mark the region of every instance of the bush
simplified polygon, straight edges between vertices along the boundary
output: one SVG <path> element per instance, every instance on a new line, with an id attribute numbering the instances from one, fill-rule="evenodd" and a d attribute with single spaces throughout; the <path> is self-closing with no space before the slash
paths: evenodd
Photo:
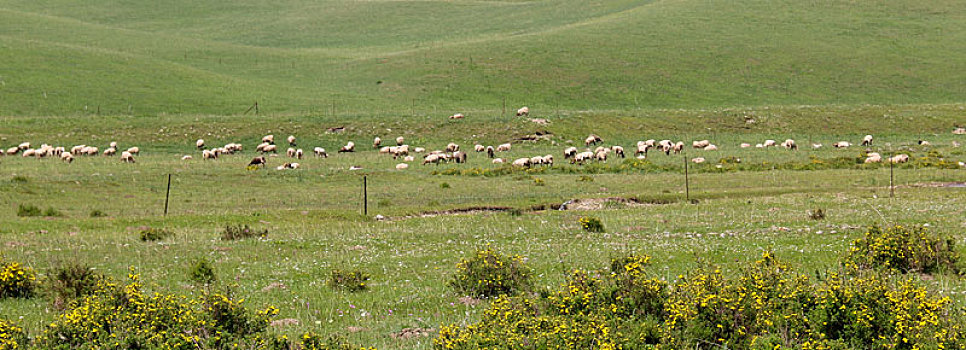
<path id="1" fill-rule="evenodd" d="M 260 231 L 252 229 L 247 225 L 227 225 L 221 236 L 221 240 L 236 240 L 256 237 L 261 238 L 267 237 L 268 233 L 268 228 Z"/>
<path id="2" fill-rule="evenodd" d="M 207 285 L 216 282 L 216 276 L 213 265 L 206 259 L 200 258 L 191 263 L 188 272 L 189 281 L 190 280 L 195 283 Z"/>
<path id="3" fill-rule="evenodd" d="M 52 207 L 49 207 L 43 212 L 43 216 L 50 217 L 61 217 L 65 215 L 61 212 Z"/>
<path id="4" fill-rule="evenodd" d="M 332 288 L 345 290 L 351 292 L 365 291 L 368 287 L 367 283 L 370 279 L 371 275 L 362 271 L 345 271 L 336 269 L 331 271 L 330 275 L 327 281 L 327 285 Z"/>
<path id="5" fill-rule="evenodd" d="M 539 186 L 545 186 L 545 181 L 542 179 L 538 178 L 534 178 L 534 185 Z"/>
<path id="6" fill-rule="evenodd" d="M 599 218 L 587 216 L 579 217 L 578 221 L 582 229 L 589 232 L 601 233 L 605 231 L 604 226 Z"/>
<path id="7" fill-rule="evenodd" d="M 899 225 L 883 230 L 876 226 L 870 227 L 863 237 L 854 241 L 845 260 L 846 266 L 859 269 L 883 269 L 899 271 L 903 273 L 914 272 L 929 274 L 943 270 L 958 272 L 958 261 L 959 257 L 953 240 L 928 233 L 925 229 L 920 227 L 910 229 Z"/>
<path id="8" fill-rule="evenodd" d="M 49 272 L 44 284 L 45 291 L 50 297 L 52 302 L 57 309 L 62 309 L 66 308 L 69 302 L 93 293 L 99 281 L 105 278 L 96 272 L 89 266 L 76 262 L 68 262 L 56 267 Z"/>
<path id="9" fill-rule="evenodd" d="M 823 220 L 826 218 L 826 214 L 824 210 L 821 208 L 817 208 L 808 212 L 809 218 L 813 220 Z"/>
<path id="10" fill-rule="evenodd" d="M 40 208 L 36 206 L 27 204 L 28 205 L 22 204 L 18 204 L 17 217 L 30 217 L 41 216 L 42 212 Z"/>
<path id="11" fill-rule="evenodd" d="M 89 216 L 92 218 L 106 217 L 108 216 L 107 213 L 104 212 L 100 210 L 95 209 L 90 212 Z"/>
<path id="12" fill-rule="evenodd" d="M 440 188 L 442 189 L 446 189 L 451 188 L 450 184 L 447 182 L 443 182 L 440 184 Z"/>
<path id="13" fill-rule="evenodd" d="M 170 231 L 160 228 L 144 228 L 139 231 L 139 236 L 141 241 L 156 241 L 164 239 L 172 235 Z"/>
<path id="14" fill-rule="evenodd" d="M 29 178 L 25 176 L 21 175 L 16 175 L 11 178 L 11 182 L 18 183 L 25 183 L 29 182 Z"/>
<path id="15" fill-rule="evenodd" d="M 0 299 L 9 298 L 28 298 L 33 296 L 37 286 L 36 278 L 36 274 L 32 269 L 27 268 L 16 262 L 7 262 L 0 260 Z"/>
<path id="16" fill-rule="evenodd" d="M 456 265 L 457 271 L 449 283 L 457 291 L 473 297 L 493 297 L 508 294 L 512 294 L 530 289 L 531 283 L 532 270 L 524 264 L 524 259 L 520 256 L 503 256 L 488 247 L 477 251 L 476 255 L 468 259 L 463 259 Z"/>
<path id="17" fill-rule="evenodd" d="M 578 177 L 576 181 L 581 182 L 593 182 L 594 180 L 595 179 L 591 176 L 586 175 L 582 175 Z"/>
<path id="18" fill-rule="evenodd" d="M 23 329 L 12 322 L 0 319 L 0 349 L 6 350 L 9 349 L 13 350 L 14 349 L 26 348 L 28 339 Z"/>

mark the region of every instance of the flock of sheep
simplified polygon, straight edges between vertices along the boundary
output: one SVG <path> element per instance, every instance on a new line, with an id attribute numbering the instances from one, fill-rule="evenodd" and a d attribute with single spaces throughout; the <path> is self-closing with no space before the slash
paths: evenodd
<path id="1" fill-rule="evenodd" d="M 72 163 L 76 157 L 85 156 L 95 156 L 100 155 L 110 157 L 117 155 L 118 147 L 117 142 L 111 142 L 108 148 L 101 152 L 98 147 L 83 145 L 77 145 L 72 147 L 68 150 L 62 146 L 52 146 L 45 143 L 37 148 L 32 148 L 30 142 L 23 142 L 17 146 L 8 148 L 4 152 L 0 152 L 0 155 L 13 156 L 19 154 L 23 157 L 45 158 L 50 157 L 56 157 L 67 163 Z M 131 147 L 120 153 L 120 159 L 122 162 L 131 163 L 135 162 L 134 156 L 140 154 L 140 147 Z"/>

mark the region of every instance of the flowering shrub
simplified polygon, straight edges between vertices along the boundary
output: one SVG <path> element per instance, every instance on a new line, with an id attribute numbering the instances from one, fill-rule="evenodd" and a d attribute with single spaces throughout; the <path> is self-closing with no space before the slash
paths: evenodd
<path id="1" fill-rule="evenodd" d="M 329 279 L 327 281 L 327 285 L 332 288 L 345 290 L 350 292 L 354 292 L 366 290 L 368 287 L 367 282 L 371 277 L 371 275 L 362 271 L 344 271 L 336 269 L 336 270 L 331 271 Z"/>
<path id="2" fill-rule="evenodd" d="M 598 232 L 596 233 L 604 232 L 604 226 L 599 218 L 587 216 L 578 218 L 578 222 L 583 230 L 590 232 Z"/>
<path id="3" fill-rule="evenodd" d="M 27 336 L 23 329 L 11 322 L 1 319 L 0 320 L 0 350 L 11 350 L 23 348 L 27 345 Z"/>
<path id="4" fill-rule="evenodd" d="M 93 293 L 97 286 L 97 282 L 105 277 L 97 273 L 89 266 L 76 262 L 67 262 L 56 267 L 49 271 L 48 275 L 43 284 L 43 289 L 50 299 L 56 308 L 61 310 L 67 307 L 67 304 L 71 301 Z"/>
<path id="5" fill-rule="evenodd" d="M 37 286 L 35 273 L 32 269 L 27 268 L 16 262 L 7 262 L 0 260 L 0 299 L 7 298 L 27 298 L 32 297 Z"/>
<path id="6" fill-rule="evenodd" d="M 434 342 L 435 349 L 692 349 L 728 348 L 733 349 L 966 349 L 965 312 L 953 306 L 949 298 L 935 296 L 913 281 L 900 279 L 874 271 L 830 272 L 816 281 L 793 271 L 770 252 L 764 252 L 760 259 L 743 268 L 733 277 L 728 277 L 716 266 L 704 266 L 679 277 L 670 287 L 661 280 L 649 278 L 645 270 L 650 258 L 645 256 L 633 256 L 612 260 L 610 274 L 575 270 L 561 290 L 543 293 L 539 296 L 502 296 L 493 301 L 479 323 L 462 326 L 443 326 Z"/>
<path id="7" fill-rule="evenodd" d="M 531 283 L 532 270 L 524 265 L 523 256 L 503 256 L 488 247 L 477 251 L 476 255 L 468 259 L 462 259 L 457 265 L 457 271 L 449 284 L 459 292 L 476 297 L 492 297 L 507 294 L 513 294 L 519 291 L 530 289 Z"/>
<path id="8" fill-rule="evenodd" d="M 959 257 L 953 240 L 940 237 L 928 233 L 923 227 L 910 229 L 902 226 L 894 226 L 884 230 L 874 226 L 869 228 L 863 237 L 854 241 L 845 262 L 846 266 L 853 268 L 866 269 L 879 268 L 904 272 L 932 273 L 944 269 L 956 271 Z"/>

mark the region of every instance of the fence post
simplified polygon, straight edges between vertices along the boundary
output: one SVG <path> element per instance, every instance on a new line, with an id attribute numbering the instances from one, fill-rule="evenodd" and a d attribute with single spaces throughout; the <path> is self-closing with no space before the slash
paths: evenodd
<path id="1" fill-rule="evenodd" d="M 367 176 L 363 175 L 363 202 L 364 216 L 368 216 L 367 203 Z"/>
<path id="2" fill-rule="evenodd" d="M 684 155 L 683 158 L 684 162 L 684 166 L 686 194 L 686 200 L 689 204 L 690 203 L 689 186 L 689 179 L 688 164 L 688 160 L 686 155 Z"/>
<path id="3" fill-rule="evenodd" d="M 166 217 L 168 210 L 169 201 L 171 184 L 171 175 L 169 172 L 167 179 L 167 185 L 165 201 L 164 208 L 164 216 Z"/>
<path id="4" fill-rule="evenodd" d="M 894 198 L 894 188 L 895 190 L 894 181 L 894 161 L 893 163 L 891 156 L 889 160 L 888 158 L 888 161 L 890 165 L 890 198 Z M 894 158 L 894 153 L 893 156 Z"/>

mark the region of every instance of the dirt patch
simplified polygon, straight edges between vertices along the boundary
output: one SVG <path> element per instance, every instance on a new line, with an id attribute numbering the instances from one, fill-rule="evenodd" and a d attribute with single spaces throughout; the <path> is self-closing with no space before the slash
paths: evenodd
<path id="1" fill-rule="evenodd" d="M 564 203 L 561 207 L 562 210 L 597 210 L 604 209 L 608 206 L 613 205 L 619 205 L 629 207 L 638 207 L 647 206 L 649 203 L 644 203 L 636 198 L 610 197 L 606 198 L 575 199 Z"/>
<path id="2" fill-rule="evenodd" d="M 467 215 L 497 212 L 503 212 L 513 210 L 511 207 L 491 206 L 481 206 L 479 207 L 473 207 L 456 209 L 439 211 L 433 211 L 420 213 L 418 214 L 394 218 L 394 220 L 414 218 L 422 218 L 442 216 L 453 215 Z"/>
<path id="3" fill-rule="evenodd" d="M 285 319 L 281 319 L 272 321 L 270 324 L 273 327 L 277 327 L 296 326 L 300 324 L 300 321 L 296 319 L 291 318 L 287 318 Z"/>
<path id="4" fill-rule="evenodd" d="M 428 337 L 437 330 L 430 328 L 405 328 L 399 332 L 393 333 L 390 336 L 395 339 L 408 339 L 418 337 Z"/>
<path id="5" fill-rule="evenodd" d="M 898 188 L 966 188 L 966 182 L 931 182 L 929 183 L 918 183 L 905 185 L 895 186 Z"/>

